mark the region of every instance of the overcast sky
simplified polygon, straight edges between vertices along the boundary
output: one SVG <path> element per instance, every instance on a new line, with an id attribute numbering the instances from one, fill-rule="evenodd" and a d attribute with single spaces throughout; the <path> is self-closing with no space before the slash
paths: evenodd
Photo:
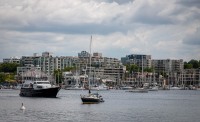
<path id="1" fill-rule="evenodd" d="M 84 50 L 89 52 L 90 37 L 93 36 L 92 52 L 100 52 L 106 57 L 114 57 L 120 59 L 120 58 L 130 54 L 142 54 L 151 55 L 153 59 L 182 59 L 185 61 L 192 59 L 200 60 L 200 0 L 0 0 L 0 62 L 5 58 L 17 56 L 31 56 L 35 53 L 41 54 L 42 52 L 47 51 L 52 52 L 54 56 L 77 56 L 79 52 Z"/>

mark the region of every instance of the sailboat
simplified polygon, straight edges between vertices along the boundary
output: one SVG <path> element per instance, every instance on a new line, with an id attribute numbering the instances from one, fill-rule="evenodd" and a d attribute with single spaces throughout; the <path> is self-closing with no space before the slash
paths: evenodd
<path id="1" fill-rule="evenodd" d="M 91 35 L 90 46 L 90 65 L 89 74 L 88 83 L 89 87 L 87 88 L 89 88 L 88 95 L 81 95 L 81 99 L 84 104 L 88 104 L 87 103 L 89 104 L 96 103 L 104 102 L 103 97 L 97 93 L 91 93 L 90 81 L 91 67 L 91 49 L 92 37 Z"/>
<path id="2" fill-rule="evenodd" d="M 76 84 L 70 87 L 64 89 L 69 90 L 84 90 L 84 87 L 79 85 L 79 79 L 80 81 L 78 74 L 76 70 L 76 76 L 74 78 L 76 82 Z"/>
<path id="3" fill-rule="evenodd" d="M 136 88 L 136 89 L 130 90 L 128 92 L 133 92 L 133 93 L 148 93 L 148 89 L 147 89 L 143 87 L 143 88 Z M 144 83 L 144 81 L 143 81 L 143 75 L 144 73 L 143 73 L 143 56 L 142 56 L 142 83 Z M 126 91 L 127 92 L 127 91 Z"/>

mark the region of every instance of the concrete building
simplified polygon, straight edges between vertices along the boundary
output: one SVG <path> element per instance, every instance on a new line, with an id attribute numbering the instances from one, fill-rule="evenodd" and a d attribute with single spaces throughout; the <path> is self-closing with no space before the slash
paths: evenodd
<path id="1" fill-rule="evenodd" d="M 15 63 L 20 64 L 20 58 L 16 57 L 9 57 L 11 58 L 7 58 L 3 59 L 3 63 Z"/>
<path id="2" fill-rule="evenodd" d="M 119 79 L 123 79 L 124 77 L 124 73 L 126 69 L 117 58 L 104 57 L 103 58 L 102 53 L 94 52 L 91 58 L 91 74 L 96 77 L 98 77 L 102 79 L 109 78 L 107 79 L 112 79 L 114 81 L 119 81 Z M 90 67 L 89 62 L 89 57 L 85 56 L 81 56 L 79 55 L 79 62 L 81 67 L 80 67 L 82 72 L 80 73 L 83 74 L 86 72 L 87 75 L 89 72 Z M 81 52 L 85 52 L 87 51 L 83 51 Z M 88 54 L 90 53 L 85 53 Z M 78 53 L 80 54 L 82 53 Z"/>
<path id="3" fill-rule="evenodd" d="M 158 60 L 154 59 L 153 61 L 152 59 L 152 67 L 155 71 L 156 72 L 161 72 L 165 73 L 172 72 L 178 72 L 183 71 L 184 65 L 184 63 L 182 59 L 178 60 L 166 59 Z"/>
<path id="4" fill-rule="evenodd" d="M 88 51 L 83 51 L 80 53 L 78 53 L 78 57 L 81 58 L 89 58 L 90 57 L 90 53 L 86 52 Z"/>
<path id="5" fill-rule="evenodd" d="M 192 86 L 199 87 L 200 87 L 200 68 L 198 69 L 185 69 L 180 72 L 178 72 L 175 78 L 175 79 L 174 83 L 172 80 L 172 84 L 182 86 L 188 87 L 192 85 Z"/>
<path id="6" fill-rule="evenodd" d="M 52 54 L 53 53 L 45 52 L 41 54 L 43 55 L 41 56 L 35 55 L 35 54 L 32 56 L 22 56 L 21 63 L 22 66 L 27 66 L 32 65 L 41 67 L 41 70 L 45 73 L 49 75 L 52 75 L 54 72 L 54 70 L 62 70 L 66 67 L 71 67 L 75 65 L 78 61 L 78 58 L 77 57 L 63 56 L 60 57 L 56 56 L 58 57 L 53 57 Z"/>
<path id="7" fill-rule="evenodd" d="M 151 66 L 151 55 L 144 55 L 136 54 L 133 54 L 129 55 L 125 56 L 127 57 L 123 57 L 122 56 L 121 61 L 123 65 L 130 64 L 132 64 L 137 65 L 141 70 L 142 66 L 144 68 L 150 68 Z"/>

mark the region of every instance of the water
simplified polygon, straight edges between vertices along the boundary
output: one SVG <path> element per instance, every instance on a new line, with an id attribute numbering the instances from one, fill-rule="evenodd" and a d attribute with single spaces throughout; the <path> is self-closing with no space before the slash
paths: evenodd
<path id="1" fill-rule="evenodd" d="M 200 91 L 181 90 L 159 91 L 153 91 L 146 93 L 131 93 L 120 90 L 100 91 L 99 92 L 104 98 L 105 102 L 98 104 L 82 104 L 80 97 L 80 94 L 87 94 L 87 91 L 75 91 L 61 90 L 58 95 L 58 98 L 37 98 L 19 97 L 19 90 L 0 90 L 0 122 L 31 122 L 36 121 L 47 122 L 51 121 L 66 122 L 124 122 L 200 122 Z M 27 109 L 24 111 L 20 110 L 21 105 L 22 101 Z"/>

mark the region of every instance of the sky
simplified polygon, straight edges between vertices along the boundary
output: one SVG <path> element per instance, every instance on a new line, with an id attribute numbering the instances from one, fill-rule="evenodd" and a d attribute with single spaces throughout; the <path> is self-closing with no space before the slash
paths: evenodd
<path id="1" fill-rule="evenodd" d="M 200 60 L 200 0 L 0 0 L 0 63 L 5 58 L 27 56 L 31 56 L 35 53 L 41 54 L 46 51 L 53 53 L 53 56 L 77 56 L 82 51 L 89 51 L 90 39 L 92 35 L 92 44 L 91 48 L 92 52 L 99 52 L 105 57 L 120 58 L 130 54 L 138 54 L 151 55 L 151 59 L 183 59 L 184 61 L 188 61 L 192 59 Z"/>

